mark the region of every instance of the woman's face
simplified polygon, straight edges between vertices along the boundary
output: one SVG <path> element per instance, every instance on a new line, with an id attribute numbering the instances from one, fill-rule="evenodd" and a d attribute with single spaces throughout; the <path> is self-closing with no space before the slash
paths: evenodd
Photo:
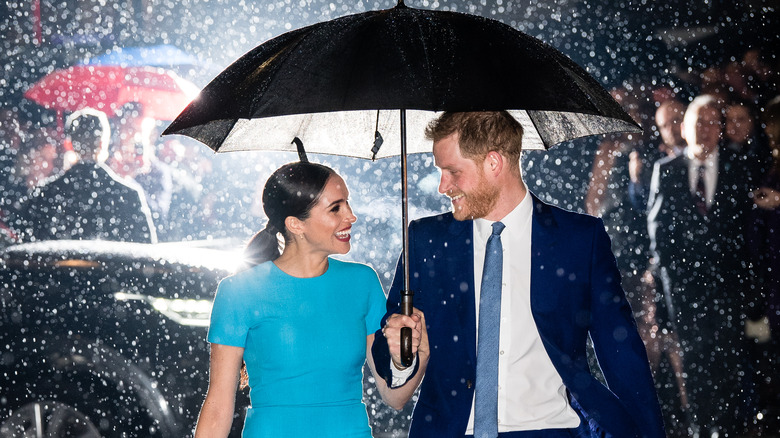
<path id="1" fill-rule="evenodd" d="M 351 226 L 357 220 L 348 202 L 349 192 L 344 181 L 340 176 L 334 174 L 329 177 L 319 198 L 311 210 L 308 218 L 304 220 L 303 240 L 310 251 L 322 253 L 326 256 L 332 254 L 346 254 L 350 249 Z"/>

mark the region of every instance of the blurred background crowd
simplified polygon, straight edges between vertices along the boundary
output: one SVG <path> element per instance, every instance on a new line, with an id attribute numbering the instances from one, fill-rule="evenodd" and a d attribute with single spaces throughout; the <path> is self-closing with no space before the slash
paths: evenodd
<path id="1" fill-rule="evenodd" d="M 528 186 L 545 201 L 604 218 L 653 368 L 671 436 L 688 436 L 707 396 L 716 401 L 721 412 L 739 416 L 755 434 L 780 430 L 779 344 L 780 322 L 780 64 L 777 48 L 777 2 L 747 2 L 739 7 L 722 2 L 705 2 L 697 10 L 680 2 L 658 7 L 650 24 L 639 1 L 606 6 L 574 1 L 532 5 L 424 1 L 422 7 L 446 7 L 499 19 L 541 37 L 588 67 L 641 126 L 644 133 L 589 139 L 562 145 L 547 152 L 527 152 L 522 160 Z M 227 62 L 261 41 L 299 25 L 284 17 L 297 16 L 306 23 L 390 5 L 360 2 L 358 8 L 327 2 L 259 2 L 245 10 L 230 1 L 83 0 L 79 1 L 36 0 L 29 2 L 3 1 L 0 95 L 0 236 L 3 246 L 35 238 L 25 231 L 30 198 L 81 160 L 68 134 L 68 116 L 86 106 L 96 107 L 107 117 L 109 138 L 103 163 L 121 181 L 139 190 L 153 226 L 146 242 L 246 238 L 263 223 L 258 188 L 274 167 L 295 157 L 283 156 L 246 163 L 245 155 L 220 160 L 203 145 L 183 137 L 159 135 L 183 106 L 173 96 L 162 101 L 142 92 L 97 98 L 84 105 L 86 95 L 109 94 L 102 82 L 76 86 L 80 69 L 130 81 L 124 88 L 158 86 L 157 92 L 189 98 Z M 705 94 L 717 102 L 717 149 L 716 177 L 704 198 L 711 211 L 676 216 L 671 223 L 657 222 L 672 196 L 662 187 L 668 163 L 686 155 L 689 139 L 681 130 L 689 104 Z M 323 159 L 347 176 L 356 198 L 366 198 L 362 217 L 359 200 L 356 210 L 365 226 L 355 234 L 366 236 L 355 257 L 371 259 L 387 287 L 397 251 L 387 251 L 381 235 L 401 225 L 383 225 L 399 190 L 396 163 L 375 164 L 331 157 Z M 415 178 L 410 189 L 415 216 L 448 208 L 436 192 L 436 173 L 429 156 L 412 160 Z M 701 295 L 711 303 L 723 300 L 722 308 L 710 308 L 687 326 L 680 320 L 680 282 L 691 288 L 712 281 Z M 660 255 L 675 250 L 692 254 L 714 251 L 734 257 L 709 256 L 695 262 L 705 267 L 694 273 Z M 668 19 L 688 32 L 670 30 L 657 37 L 642 39 L 639 30 Z M 211 37 L 222 43 L 203 58 L 178 49 L 205 45 Z M 666 241 L 652 227 L 702 230 Z M 692 363 L 695 343 L 714 353 L 694 370 L 685 367 Z M 728 214 L 718 216 L 712 204 L 731 203 Z M 162 79 L 140 79 L 144 74 L 170 77 L 174 86 Z M 616 29 L 599 31 L 599 18 Z M 734 387 L 719 383 L 735 375 Z M 708 25 L 718 15 L 732 18 Z M 593 52 L 600 43 L 613 50 Z M 720 367 L 720 373 L 701 371 L 707 367 Z M 214 35 L 215 20 L 225 35 Z M 703 324 L 703 318 L 715 318 L 718 324 Z M 51 82 L 58 73 L 64 85 Z M 718 192 L 729 195 L 719 202 Z M 228 14 L 213 13 L 223 7 Z"/>

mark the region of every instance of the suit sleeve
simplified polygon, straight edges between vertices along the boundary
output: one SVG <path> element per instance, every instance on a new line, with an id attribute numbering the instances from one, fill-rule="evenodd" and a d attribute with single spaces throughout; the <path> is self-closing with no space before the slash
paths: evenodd
<path id="1" fill-rule="evenodd" d="M 388 295 L 386 303 L 386 312 L 381 321 L 380 329 L 375 332 L 374 342 L 372 346 L 372 354 L 378 376 L 385 380 L 389 387 L 393 387 L 392 382 L 391 356 L 388 348 L 387 341 L 382 332 L 381 327 L 384 327 L 386 321 L 390 316 L 401 312 L 400 302 L 401 300 L 400 293 L 404 286 L 404 282 L 403 257 L 399 257 L 393 282 Z M 413 251 L 412 252 L 413 241 L 412 237 L 414 222 L 409 226 L 410 265 L 411 263 Z M 416 373 L 419 366 L 419 361 L 416 361 L 414 372 L 408 377 L 411 378 Z"/>
<path id="2" fill-rule="evenodd" d="M 609 388 L 617 397 L 632 417 L 640 436 L 649 438 L 664 437 L 663 421 L 644 345 L 638 333 L 632 313 L 620 283 L 620 273 L 611 250 L 610 240 L 600 220 L 594 231 L 594 243 L 592 256 L 591 297 L 592 324 L 590 332 L 597 358 Z"/>

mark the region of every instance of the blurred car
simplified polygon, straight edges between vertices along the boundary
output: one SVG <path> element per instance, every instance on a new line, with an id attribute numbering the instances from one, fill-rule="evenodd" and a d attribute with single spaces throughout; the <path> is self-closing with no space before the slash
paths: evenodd
<path id="1" fill-rule="evenodd" d="M 213 295 L 219 280 L 232 272 L 240 262 L 234 252 L 194 247 L 190 244 L 142 244 L 88 241 L 58 241 L 16 245 L 5 248 L 0 255 L 0 437 L 54 436 L 105 437 L 181 437 L 191 435 L 208 385 L 209 346 L 205 340 Z M 243 418 L 237 413 L 232 436 L 239 436 Z M 236 407 L 248 404 L 247 394 L 240 392 Z"/>

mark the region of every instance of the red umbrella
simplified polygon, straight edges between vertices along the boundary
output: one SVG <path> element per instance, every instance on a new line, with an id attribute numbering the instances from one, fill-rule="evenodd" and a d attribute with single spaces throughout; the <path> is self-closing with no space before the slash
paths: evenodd
<path id="1" fill-rule="evenodd" d="M 71 112 L 88 107 L 100 110 L 111 116 L 125 103 L 138 102 L 143 106 L 144 116 L 162 120 L 173 120 L 197 95 L 200 89 L 191 82 L 178 76 L 174 72 L 160 68 L 83 65 L 54 71 L 41 79 L 25 92 L 25 97 L 47 108 L 61 112 Z"/>

